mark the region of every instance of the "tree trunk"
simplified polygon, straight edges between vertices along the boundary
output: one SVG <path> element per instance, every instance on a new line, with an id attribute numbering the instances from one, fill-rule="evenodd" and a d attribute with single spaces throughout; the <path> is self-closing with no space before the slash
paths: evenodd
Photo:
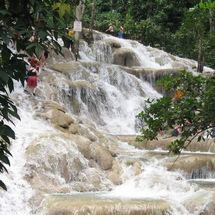
<path id="1" fill-rule="evenodd" d="M 85 10 L 85 6 L 86 0 L 80 0 L 79 4 L 80 5 L 76 6 L 76 21 L 82 21 L 83 15 Z M 79 54 L 79 44 L 80 36 L 82 32 L 80 32 L 76 31 L 75 34 L 75 43 L 74 48 L 76 60 L 77 61 Z"/>
<path id="2" fill-rule="evenodd" d="M 210 31 L 214 31 L 215 30 L 215 26 L 213 22 L 213 12 L 210 8 L 209 13 L 209 19 L 210 27 Z"/>
<path id="3" fill-rule="evenodd" d="M 199 42 L 198 55 L 198 63 L 197 72 L 202 73 L 203 72 L 204 62 L 205 61 L 204 54 L 202 46 L 202 38 L 199 38 Z"/>
<path id="4" fill-rule="evenodd" d="M 93 33 L 92 32 L 94 24 L 95 12 L 96 4 L 96 0 L 93 0 L 93 5 L 92 9 L 90 22 L 89 31 L 89 38 L 91 44 L 93 40 Z"/>

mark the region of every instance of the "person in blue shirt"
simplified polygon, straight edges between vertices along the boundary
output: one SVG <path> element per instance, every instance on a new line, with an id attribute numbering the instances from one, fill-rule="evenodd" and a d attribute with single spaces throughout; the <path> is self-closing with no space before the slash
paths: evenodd
<path id="1" fill-rule="evenodd" d="M 123 28 L 124 27 L 120 26 L 120 30 L 118 38 L 122 38 L 123 36 Z"/>

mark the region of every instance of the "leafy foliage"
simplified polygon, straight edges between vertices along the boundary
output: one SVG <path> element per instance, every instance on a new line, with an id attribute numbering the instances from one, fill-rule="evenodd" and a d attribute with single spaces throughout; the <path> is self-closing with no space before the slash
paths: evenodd
<path id="1" fill-rule="evenodd" d="M 210 15 L 209 10 L 214 11 L 215 9 L 215 2 L 211 2 L 210 0 L 204 3 L 202 2 L 198 4 L 187 13 L 185 18 L 179 31 L 183 34 L 190 34 L 191 36 L 190 40 L 196 41 L 194 43 L 190 43 L 192 44 L 194 49 L 194 53 L 198 56 L 198 71 L 202 72 L 202 68 L 200 68 L 200 64 L 204 64 L 205 58 L 205 53 L 206 47 L 208 44 L 209 38 L 211 38 L 212 31 L 210 31 L 209 18 Z M 210 53 L 210 50 L 208 50 L 208 53 Z"/>
<path id="2" fill-rule="evenodd" d="M 57 41 L 58 37 L 62 35 L 65 32 L 63 30 L 74 17 L 68 13 L 75 4 L 69 4 L 70 0 L 60 0 L 59 4 L 54 0 L 15 0 L 17 1 L 9 0 L 0 0 L 0 11 L 0 70 L 0 173 L 7 171 L 6 165 L 10 165 L 10 162 L 8 158 L 11 154 L 9 150 L 10 142 L 10 138 L 15 139 L 15 134 L 8 124 L 9 123 L 13 123 L 14 117 L 20 119 L 15 106 L 9 97 L 11 92 L 14 91 L 14 85 L 13 81 L 20 81 L 24 87 L 24 83 L 26 68 L 24 59 L 27 55 L 31 56 L 35 53 L 39 59 L 40 58 L 43 50 L 48 50 L 47 46 L 55 50 L 56 53 L 61 53 L 61 48 Z M 18 53 L 12 52 L 8 46 L 14 44 Z M 3 181 L 0 180 L 0 187 L 6 190 L 6 186 Z M 33 35 L 35 35 L 35 39 L 33 42 L 29 42 L 29 38 Z M 54 4 L 55 8 L 59 8 L 60 18 L 56 10 L 52 10 Z"/>
<path id="3" fill-rule="evenodd" d="M 94 28 L 104 32 L 108 28 L 108 24 L 112 23 L 115 32 L 114 35 L 117 36 L 119 31 L 119 27 L 121 24 L 124 28 L 123 38 L 128 39 L 132 39 L 137 40 L 141 43 L 162 49 L 172 54 L 197 60 L 198 58 L 198 38 L 197 40 L 193 31 L 189 30 L 186 33 L 180 30 L 183 20 L 186 21 L 185 17 L 187 13 L 189 14 L 192 8 L 199 8 L 199 0 L 154 0 L 115 0 L 107 1 L 97 0 L 96 14 L 95 19 Z M 214 50 L 214 42 L 212 42 L 214 37 L 214 32 L 209 32 L 208 29 L 209 26 L 207 18 L 203 22 L 206 31 L 203 31 L 208 35 L 205 37 L 204 44 L 205 64 L 215 69 L 215 62 L 212 58 Z M 92 5 L 92 1 L 88 1 L 87 6 L 87 10 L 85 14 L 85 26 L 88 27 L 89 23 Z M 214 15 L 213 1 L 209 0 L 204 0 L 200 5 L 205 5 L 204 7 L 211 7 Z M 208 10 L 201 10 L 206 18 L 208 15 Z M 191 26 L 194 28 L 196 24 L 195 20 L 191 21 Z"/>
<path id="4" fill-rule="evenodd" d="M 180 88 L 180 90 L 184 95 L 173 102 L 171 96 L 165 96 L 155 101 L 148 100 L 146 106 L 142 112 L 136 115 L 145 122 L 145 126 L 141 130 L 141 136 L 137 138 L 140 142 L 143 138 L 144 139 L 152 140 L 157 138 L 157 132 L 160 130 L 166 130 L 170 128 L 173 129 L 176 124 L 180 124 L 182 128 L 182 133 L 180 138 L 173 141 L 169 147 L 169 151 L 176 154 L 180 154 L 182 149 L 186 149 L 193 139 L 197 137 L 199 141 L 205 137 L 199 135 L 202 131 L 207 131 L 209 137 L 210 133 L 210 129 L 215 127 L 215 76 L 206 78 L 201 76 L 194 76 L 186 71 L 182 71 L 178 77 L 166 76 L 157 83 L 159 85 L 163 85 L 166 91 L 172 91 L 173 89 Z"/>
<path id="5" fill-rule="evenodd" d="M 61 1 L 53 5 L 53 10 L 54 10 L 58 9 L 59 17 L 62 18 L 67 10 L 68 13 L 70 13 L 70 9 L 69 4 L 68 6 L 65 2 L 65 0 L 59 0 Z"/>

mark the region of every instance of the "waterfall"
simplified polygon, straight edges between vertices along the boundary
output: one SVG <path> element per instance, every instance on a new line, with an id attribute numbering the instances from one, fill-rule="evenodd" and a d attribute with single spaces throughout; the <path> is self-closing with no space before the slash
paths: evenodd
<path id="1" fill-rule="evenodd" d="M 26 94 L 19 83 L 15 83 L 15 92 L 11 94 L 11 98 L 17 106 L 21 121 L 15 120 L 15 126 L 11 125 L 16 134 L 16 139 L 12 143 L 10 149 L 13 155 L 9 169 L 9 174 L 1 174 L 1 178 L 6 184 L 8 188 L 7 192 L 0 190 L 0 215 L 67 214 L 105 214 L 123 214 L 127 215 L 150 214 L 197 215 L 206 209 L 210 210 L 209 204 L 215 205 L 214 198 L 215 194 L 213 190 L 206 189 L 203 182 L 209 186 L 214 186 L 215 161 L 212 153 L 198 154 L 194 152 L 189 152 L 189 156 L 182 156 L 178 164 L 174 166 L 175 157 L 171 158 L 167 156 L 167 151 L 160 148 L 158 143 L 153 142 L 155 150 L 148 150 L 134 143 L 135 136 L 139 133 L 140 125 L 135 116 L 143 109 L 148 98 L 155 100 L 163 96 L 154 87 L 155 80 L 166 74 L 174 74 L 185 68 L 193 72 L 196 62 L 192 60 L 180 58 L 154 48 L 145 46 L 135 41 L 120 39 L 97 32 L 93 37 L 97 39 L 91 47 L 83 40 L 80 44 L 80 58 L 78 62 L 71 61 L 63 62 L 55 56 L 54 64 L 49 63 L 42 70 L 38 79 L 38 88 L 36 97 Z M 159 139 L 159 141 L 167 144 L 165 139 Z M 198 178 L 203 180 L 202 184 L 197 182 Z M 198 166 L 199 156 L 201 165 Z M 210 67 L 205 70 L 211 71 Z"/>

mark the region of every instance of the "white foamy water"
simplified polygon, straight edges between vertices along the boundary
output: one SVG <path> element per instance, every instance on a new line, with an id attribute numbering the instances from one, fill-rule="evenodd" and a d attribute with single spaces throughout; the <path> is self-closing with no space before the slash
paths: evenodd
<path id="1" fill-rule="evenodd" d="M 121 176 L 123 180 L 122 185 L 117 186 L 113 191 L 101 195 L 109 198 L 132 199 L 145 199 L 164 200 L 170 203 L 171 207 L 172 214 L 177 215 L 196 215 L 200 213 L 209 202 L 213 192 L 209 192 L 202 189 L 198 189 L 196 184 L 191 184 L 182 176 L 180 172 L 174 172 L 168 171 L 166 167 L 163 166 L 161 161 L 154 158 L 150 158 L 149 161 L 144 161 L 138 160 L 141 165 L 141 174 L 136 175 L 132 165 L 128 165 L 125 159 L 120 159 L 121 164 L 123 168 L 123 172 Z M 124 142 L 118 142 L 121 146 L 122 151 L 129 152 L 129 151 L 138 154 L 142 154 L 143 159 L 145 150 L 138 150 Z M 196 202 L 195 210 L 191 211 L 185 208 L 185 205 L 190 201 L 195 201 L 195 199 L 201 199 L 201 205 L 199 201 Z M 131 159 L 136 156 L 131 156 L 130 159 Z M 129 159 L 129 156 L 126 157 Z"/>
<path id="2" fill-rule="evenodd" d="M 98 115 L 105 122 L 101 125 L 97 125 L 99 129 L 112 134 L 135 134 L 136 132 L 135 128 L 136 122 L 136 115 L 141 112 L 144 106 L 145 102 L 148 98 L 155 99 L 160 98 L 162 95 L 155 91 L 149 83 L 141 80 L 130 74 L 121 69 L 119 66 L 107 64 L 102 64 L 100 65 L 96 65 L 96 67 L 90 66 L 89 68 L 81 67 L 71 77 L 71 81 L 77 81 L 85 79 L 91 83 L 95 86 L 97 91 L 88 91 L 86 95 L 88 100 L 89 99 L 95 103 L 96 109 L 95 114 L 93 112 L 95 109 L 88 106 L 83 102 L 80 96 L 80 91 L 78 91 L 78 101 L 80 102 L 81 106 L 80 112 L 82 117 L 91 118 L 94 122 L 93 116 Z M 93 70 L 98 70 L 98 73 L 92 73 Z"/>
<path id="3" fill-rule="evenodd" d="M 8 167 L 9 173 L 1 174 L 1 180 L 3 180 L 7 187 L 8 191 L 0 191 L 0 199 L 1 197 L 0 206 L 0 215 L 28 215 L 32 214 L 32 206 L 29 205 L 29 201 L 32 196 L 34 192 L 31 188 L 27 181 L 23 178 L 26 173 L 25 166 L 26 161 L 25 158 L 25 153 L 26 149 L 31 141 L 35 138 L 42 134 L 52 133 L 53 129 L 47 124 L 37 119 L 34 119 L 32 113 L 33 113 L 31 107 L 29 107 L 29 111 L 25 109 L 19 109 L 19 114 L 21 118 L 21 121 L 15 120 L 16 127 L 11 126 L 14 131 L 16 135 L 16 139 L 12 142 L 11 146 L 10 151 L 14 157 L 10 157 L 11 167 Z M 29 106 L 28 102 L 26 100 L 26 106 Z"/>
<path id="4" fill-rule="evenodd" d="M 84 80 L 92 84 L 95 89 L 86 91 L 87 102 L 82 102 L 80 89 L 77 89 L 77 100 L 80 105 L 80 118 L 84 118 L 90 121 L 102 132 L 112 134 L 136 134 L 135 125 L 136 125 L 135 116 L 144 108 L 146 98 L 156 99 L 162 96 L 154 90 L 150 84 L 139 79 L 132 75 L 127 73 L 119 66 L 109 64 L 113 62 L 113 55 L 112 50 L 103 43 L 98 47 L 91 48 L 85 43 L 83 43 L 80 51 L 81 61 L 91 63 L 96 61 L 103 62 L 100 66 L 94 67 L 90 65 L 89 68 L 80 64 L 79 69 L 69 78 L 74 82 Z M 210 199 L 212 192 L 197 188 L 197 185 L 192 185 L 184 178 L 180 172 L 170 172 L 163 166 L 159 160 L 151 158 L 145 161 L 138 161 L 140 166 L 140 174 L 137 175 L 131 165 L 127 165 L 123 159 L 117 161 L 122 170 L 121 177 L 123 183 L 115 188 L 110 192 L 105 193 L 102 197 L 133 199 L 137 198 L 142 199 L 161 199 L 170 203 L 172 207 L 172 215 L 198 215 Z M 22 102 L 18 111 L 22 121 L 15 120 L 16 127 L 13 128 L 16 134 L 16 140 L 12 142 L 10 150 L 13 155 L 9 169 L 9 174 L 2 174 L 1 178 L 6 184 L 8 188 L 8 192 L 0 191 L 0 215 L 33 215 L 36 208 L 28 203 L 35 192 L 24 178 L 27 173 L 26 167 L 25 152 L 31 141 L 42 135 L 52 134 L 56 132 L 48 123 L 33 116 L 33 109 L 30 103 L 27 96 L 23 93 L 23 89 L 19 86 L 15 91 Z M 155 69 L 168 68 L 172 68 L 173 58 L 168 54 L 162 51 L 141 45 L 137 42 L 111 37 L 114 40 L 120 43 L 122 47 L 125 47 L 131 50 L 137 55 L 142 67 L 149 67 Z M 41 154 L 44 159 L 37 162 L 37 158 L 32 158 L 34 163 L 46 162 L 46 150 L 59 151 L 66 156 L 68 148 L 61 138 L 54 137 L 54 140 L 61 144 L 49 146 L 51 142 L 41 141 L 45 149 Z M 131 157 L 137 159 L 143 155 L 146 151 L 137 149 L 123 142 L 119 142 L 117 153 L 133 153 Z M 83 158 L 80 163 L 85 169 L 82 174 L 81 179 L 88 178 L 92 174 L 99 171 L 93 168 L 88 168 L 88 161 Z M 60 176 L 57 166 L 54 172 L 47 172 L 47 175 L 59 182 L 60 186 L 65 184 L 65 180 Z M 62 83 L 59 84 L 58 89 L 67 93 L 71 93 L 68 85 L 63 83 L 66 78 L 62 79 Z M 76 150 L 76 146 L 71 145 L 73 157 L 84 157 Z M 187 209 L 186 203 L 197 199 L 192 211 Z M 69 111 L 71 104 L 62 99 L 63 104 Z M 157 63 L 156 58 L 163 58 L 163 66 Z M 182 60 L 189 68 L 190 60 Z M 39 82 L 39 88 L 43 89 Z M 44 92 L 43 93 L 44 98 L 47 98 Z M 57 158 L 60 160 L 60 152 Z M 104 37 L 104 41 L 109 39 Z M 72 158 L 67 160 L 72 162 Z M 98 122 L 101 118 L 102 123 Z M 71 174 L 73 170 L 71 167 Z"/>

